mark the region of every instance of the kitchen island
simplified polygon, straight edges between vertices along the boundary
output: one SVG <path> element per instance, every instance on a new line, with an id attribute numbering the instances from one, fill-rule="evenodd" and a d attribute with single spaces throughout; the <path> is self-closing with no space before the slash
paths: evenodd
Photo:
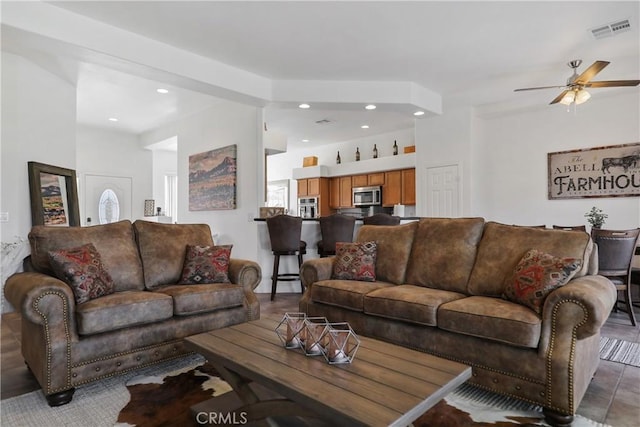
<path id="1" fill-rule="evenodd" d="M 260 265 L 262 272 L 262 279 L 255 291 L 257 293 L 271 293 L 271 276 L 273 268 L 273 261 L 274 257 L 271 250 L 269 235 L 266 223 L 266 218 L 253 218 L 258 224 L 258 246 L 256 262 Z M 301 239 L 307 243 L 306 253 L 303 260 L 318 258 L 317 243 L 322 238 L 318 218 L 303 218 L 301 234 Z M 296 272 L 298 268 L 296 256 L 282 256 L 280 260 L 280 273 L 288 272 L 292 273 Z M 293 293 L 301 291 L 301 286 L 299 281 L 283 281 L 278 282 L 277 293 Z M 356 219 L 354 231 L 354 238 L 358 230 L 363 224 L 362 219 Z M 418 217 L 401 217 L 401 224 L 418 220 Z"/>

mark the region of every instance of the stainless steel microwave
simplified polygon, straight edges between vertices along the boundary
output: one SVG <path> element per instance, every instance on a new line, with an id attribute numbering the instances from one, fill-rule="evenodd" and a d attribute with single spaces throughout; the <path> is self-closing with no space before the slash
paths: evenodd
<path id="1" fill-rule="evenodd" d="M 353 206 L 378 206 L 382 204 L 382 191 L 381 186 L 371 186 L 369 187 L 354 187 L 352 190 L 352 196 Z"/>

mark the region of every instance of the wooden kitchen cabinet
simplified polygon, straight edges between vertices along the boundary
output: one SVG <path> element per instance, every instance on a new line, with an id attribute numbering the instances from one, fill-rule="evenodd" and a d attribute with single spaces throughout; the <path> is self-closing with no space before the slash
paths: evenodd
<path id="1" fill-rule="evenodd" d="M 368 176 L 366 175 L 353 175 L 351 178 L 351 184 L 352 188 L 355 187 L 364 187 L 368 186 Z"/>
<path id="2" fill-rule="evenodd" d="M 369 186 L 381 185 L 379 186 L 381 186 L 385 184 L 385 176 L 384 172 L 379 172 L 381 173 L 376 173 L 368 174 L 367 177 L 367 182 Z"/>
<path id="3" fill-rule="evenodd" d="M 391 207 L 397 204 L 400 204 L 402 199 L 402 170 L 397 170 L 395 171 L 389 171 L 384 173 L 385 177 L 385 182 L 382 188 L 382 203 L 384 207 Z"/>
<path id="4" fill-rule="evenodd" d="M 329 204 L 332 209 L 338 209 L 340 202 L 340 183 L 338 177 L 334 177 L 330 179 L 330 193 Z"/>
<path id="5" fill-rule="evenodd" d="M 341 208 L 347 208 L 352 207 L 352 176 L 345 176 L 343 177 L 339 177 L 340 192 L 339 203 Z"/>
<path id="6" fill-rule="evenodd" d="M 310 178 L 306 179 L 301 179 L 297 180 L 298 184 L 298 191 L 297 193 L 298 197 L 313 196 L 319 196 L 321 191 L 320 182 L 321 178 Z"/>
<path id="7" fill-rule="evenodd" d="M 308 195 L 308 179 L 298 179 L 297 182 L 297 196 L 299 197 L 303 197 Z"/>
<path id="8" fill-rule="evenodd" d="M 405 205 L 416 205 L 416 177 L 415 168 L 402 170 L 402 188 L 401 203 Z"/>

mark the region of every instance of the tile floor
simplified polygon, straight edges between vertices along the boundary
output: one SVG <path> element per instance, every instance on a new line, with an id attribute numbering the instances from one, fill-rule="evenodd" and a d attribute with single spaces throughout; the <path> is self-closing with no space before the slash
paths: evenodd
<path id="1" fill-rule="evenodd" d="M 615 427 L 637 427 L 640 423 L 640 368 L 601 360 L 599 368 L 586 393 L 578 410 L 579 414 L 596 421 L 605 423 Z M 23 394 L 39 389 L 38 385 L 27 369 L 20 353 L 20 317 L 15 313 L 6 313 L 1 317 L 0 378 L 1 382 L 0 397 L 3 399 Z M 602 336 L 622 339 L 634 342 L 640 342 L 640 328 L 631 326 L 626 313 L 618 312 L 612 313 L 602 330 Z M 278 294 L 274 302 L 270 301 L 268 294 L 259 294 L 262 313 L 283 313 L 287 311 L 296 311 L 300 294 Z M 640 321 L 640 309 L 636 308 L 636 316 Z"/>

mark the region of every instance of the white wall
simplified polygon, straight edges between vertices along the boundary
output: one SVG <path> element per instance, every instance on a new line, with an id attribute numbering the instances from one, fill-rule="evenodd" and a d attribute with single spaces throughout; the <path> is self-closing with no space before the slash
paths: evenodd
<path id="1" fill-rule="evenodd" d="M 263 187 L 262 140 L 262 113 L 261 109 L 232 102 L 224 102 L 196 114 L 174 123 L 167 124 L 167 130 L 161 128 L 143 137 L 150 142 L 157 141 L 152 135 L 160 135 L 164 138 L 171 134 L 176 135 L 178 139 L 177 166 L 178 178 L 178 214 L 180 223 L 208 223 L 215 235 L 215 244 L 233 244 L 232 257 L 255 260 L 257 256 L 257 226 L 253 219 L 258 216 L 257 209 L 262 198 Z M 188 176 L 189 156 L 227 146 L 237 144 L 237 208 L 232 210 L 200 211 L 189 211 Z"/>
<path id="2" fill-rule="evenodd" d="M 1 178 L 0 211 L 9 213 L 9 220 L 0 224 L 0 238 L 2 242 L 12 242 L 19 238 L 25 239 L 31 227 L 31 215 L 27 166 L 28 160 L 66 168 L 75 169 L 76 163 L 75 151 L 76 147 L 75 123 L 76 119 L 76 93 L 73 85 L 22 57 L 2 51 L 2 88 L 1 162 Z M 11 310 L 3 296 L 3 312 Z"/>
<path id="3" fill-rule="evenodd" d="M 355 152 L 358 147 L 361 154 L 361 160 L 372 159 L 374 143 L 377 147 L 380 161 L 387 157 L 392 156 L 394 140 L 396 139 L 400 154 L 405 146 L 414 145 L 414 129 L 410 128 L 388 133 L 380 134 L 353 140 L 320 146 L 314 146 L 307 149 L 290 150 L 284 153 L 267 156 L 267 181 L 274 181 L 287 179 L 291 180 L 289 206 L 293 209 L 297 207 L 297 182 L 292 179 L 292 169 L 302 167 L 303 158 L 309 156 L 318 156 L 318 165 L 335 165 L 338 150 L 340 154 L 342 163 L 355 162 Z"/>
<path id="4" fill-rule="evenodd" d="M 600 198 L 561 200 L 547 200 L 547 153 L 552 152 L 629 143 L 640 142 L 640 96 L 637 90 L 625 90 L 614 96 L 607 96 L 603 91 L 594 90 L 592 100 L 577 107 L 577 111 L 567 112 L 564 106 L 551 106 L 538 110 L 482 120 L 484 129 L 482 139 L 475 148 L 474 173 L 475 190 L 473 196 L 473 213 L 495 220 L 508 223 L 560 225 L 587 224 L 584 215 L 593 205 L 603 209 L 609 216 L 605 224 L 605 228 L 630 228 L 640 226 L 640 197 Z"/>
<path id="5" fill-rule="evenodd" d="M 152 171 L 153 179 L 153 193 L 152 197 L 155 201 L 155 207 L 161 207 L 163 212 L 166 212 L 167 207 L 167 203 L 165 199 L 165 175 L 177 175 L 177 151 L 157 150 L 153 150 L 152 152 L 153 164 Z M 175 218 L 171 219 L 175 222 Z"/>
<path id="6" fill-rule="evenodd" d="M 132 218 L 126 218 L 133 221 L 144 217 L 144 200 L 153 198 L 152 179 L 152 152 L 141 148 L 136 135 L 102 128 L 86 126 L 77 126 L 77 145 L 76 155 L 77 173 L 80 179 L 79 188 L 80 207 L 83 224 L 86 217 L 84 213 L 85 188 L 84 187 L 86 174 L 131 178 L 132 186 Z"/>

